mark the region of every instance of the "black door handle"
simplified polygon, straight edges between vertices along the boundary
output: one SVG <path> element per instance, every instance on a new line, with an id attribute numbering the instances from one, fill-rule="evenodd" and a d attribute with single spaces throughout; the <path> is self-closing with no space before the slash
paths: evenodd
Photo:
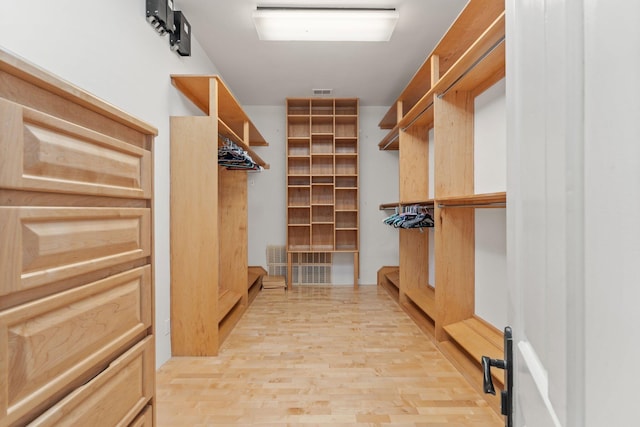
<path id="1" fill-rule="evenodd" d="M 513 427 L 513 397 L 512 393 L 513 389 L 513 344 L 512 331 L 510 327 L 505 327 L 504 332 L 504 347 L 505 359 L 492 359 L 486 356 L 482 356 L 481 360 L 483 373 L 483 389 L 486 394 L 496 394 L 495 389 L 491 375 L 491 367 L 496 367 L 505 371 L 505 389 L 501 393 L 501 413 L 506 416 L 505 427 Z"/>

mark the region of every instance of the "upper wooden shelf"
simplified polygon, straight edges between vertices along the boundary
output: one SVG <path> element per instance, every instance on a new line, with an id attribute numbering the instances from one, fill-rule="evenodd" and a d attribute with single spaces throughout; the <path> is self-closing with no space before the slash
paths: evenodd
<path id="1" fill-rule="evenodd" d="M 269 145 L 246 114 L 236 99 L 218 75 L 171 75 L 172 84 L 196 105 L 201 110 L 208 115 L 212 115 L 211 106 L 211 86 L 213 82 L 217 82 L 218 94 L 217 100 L 218 104 L 217 116 L 239 137 L 243 139 L 240 140 L 250 146 L 267 146 Z M 248 137 L 246 134 L 246 125 L 248 128 Z"/>
<path id="2" fill-rule="evenodd" d="M 398 137 L 400 130 L 416 125 L 431 127 L 433 123 L 433 98 L 453 89 L 471 91 L 477 95 L 505 76 L 505 51 L 504 47 L 505 27 L 504 1 L 471 0 L 423 64 L 379 123 L 379 128 L 392 130 L 379 144 L 381 150 L 399 150 Z"/>
<path id="3" fill-rule="evenodd" d="M 468 195 L 437 198 L 436 203 L 441 207 L 464 206 L 473 207 L 504 207 L 506 204 L 506 192 L 498 192 L 494 193 L 488 193 Z"/>

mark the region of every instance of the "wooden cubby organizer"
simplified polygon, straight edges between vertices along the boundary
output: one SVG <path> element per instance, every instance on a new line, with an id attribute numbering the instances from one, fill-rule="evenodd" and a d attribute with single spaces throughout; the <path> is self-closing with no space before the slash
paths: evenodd
<path id="1" fill-rule="evenodd" d="M 504 359 L 502 332 L 475 314 L 475 209 L 482 207 L 506 207 L 506 193 L 474 194 L 474 98 L 505 77 L 505 20 L 503 0 L 471 0 L 411 80 L 378 125 L 390 131 L 379 144 L 380 150 L 399 150 L 399 201 L 382 205 L 381 209 L 417 204 L 433 207 L 435 223 L 433 253 L 429 250 L 429 233 L 416 230 L 399 229 L 399 267 L 383 266 L 378 273 L 378 281 L 436 343 L 475 388 L 482 392 L 481 355 Z M 432 128 L 435 158 L 430 172 L 429 151 L 429 133 Z M 484 395 L 495 410 L 500 411 L 499 397 Z M 503 385 L 502 370 L 492 370 L 498 389 Z M 429 281 L 429 259 L 434 259 L 435 283 Z M 434 195 L 429 194 L 429 179 L 433 179 Z"/>
<path id="2" fill-rule="evenodd" d="M 217 165 L 220 137 L 228 138 L 247 151 L 255 162 L 267 169 L 267 165 L 250 147 L 268 145 L 219 76 L 207 75 L 184 76 L 174 75 L 170 78 L 174 86 L 204 112 L 205 116 L 183 117 L 171 117 L 171 324 L 172 352 L 174 356 L 214 356 L 259 289 L 259 277 L 265 273 L 258 268 L 248 268 L 247 199 L 247 170 L 229 170 Z"/>
<path id="3" fill-rule="evenodd" d="M 296 98 L 287 100 L 287 241 L 288 263 L 288 287 L 292 287 L 292 261 L 294 254 L 311 253 L 329 253 L 340 252 L 353 253 L 354 273 L 354 287 L 358 286 L 359 266 L 359 159 L 358 151 L 359 117 L 358 98 Z"/>

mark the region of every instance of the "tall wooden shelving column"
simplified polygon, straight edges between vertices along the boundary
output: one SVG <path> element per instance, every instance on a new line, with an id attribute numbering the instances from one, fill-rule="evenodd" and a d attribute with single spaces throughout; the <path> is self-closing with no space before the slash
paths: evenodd
<path id="1" fill-rule="evenodd" d="M 255 285 L 258 281 L 249 281 L 247 253 L 247 171 L 226 169 L 217 165 L 220 137 L 228 138 L 249 152 L 254 161 L 266 168 L 269 166 L 249 147 L 267 144 L 221 79 L 216 76 L 172 76 L 172 83 L 187 97 L 204 112 L 207 116 L 187 117 L 171 117 L 171 317 L 172 355 L 177 356 L 217 356 L 219 347 L 242 315 L 249 303 L 249 286 Z"/>
<path id="2" fill-rule="evenodd" d="M 481 355 L 503 359 L 502 332 L 475 315 L 475 209 L 482 207 L 506 207 L 506 192 L 476 194 L 474 188 L 474 99 L 505 76 L 505 24 L 503 0 L 471 0 L 380 122 L 379 127 L 391 130 L 379 144 L 380 150 L 400 150 L 400 202 L 383 204 L 381 208 L 418 204 L 433 208 L 435 223 L 434 254 L 429 253 L 428 234 L 413 230 L 400 230 L 399 242 L 400 260 L 399 271 L 389 266 L 382 267 L 379 272 L 379 281 L 412 317 L 434 340 L 442 351 L 478 390 L 482 393 Z M 435 261 L 435 283 L 429 283 L 429 257 Z M 499 398 L 487 397 L 488 402 L 499 413 Z M 434 165 L 430 171 L 429 144 L 433 144 Z M 429 195 L 429 176 L 434 180 L 434 195 Z M 497 387 L 502 386 L 504 380 L 493 371 Z M 429 129 L 433 129 L 433 141 L 429 140 Z"/>
<path id="3" fill-rule="evenodd" d="M 288 288 L 292 287 L 292 263 L 299 254 L 344 252 L 353 254 L 354 287 L 358 287 L 359 267 L 359 162 L 358 152 L 359 118 L 358 98 L 333 99 L 329 98 L 297 98 L 287 100 L 287 242 L 288 264 Z"/>

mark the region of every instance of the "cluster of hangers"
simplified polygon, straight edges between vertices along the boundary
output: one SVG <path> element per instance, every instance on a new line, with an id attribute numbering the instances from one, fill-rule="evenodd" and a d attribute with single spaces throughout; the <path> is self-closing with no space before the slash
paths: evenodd
<path id="1" fill-rule="evenodd" d="M 433 211 L 426 207 L 418 205 L 412 205 L 410 206 L 403 206 L 401 211 L 399 207 L 395 209 L 395 213 L 383 220 L 383 222 L 396 228 L 406 228 L 404 229 L 434 227 Z"/>
<path id="2" fill-rule="evenodd" d="M 230 170 L 245 170 L 262 171 L 263 167 L 257 164 L 246 151 L 231 140 L 223 135 L 218 135 L 224 144 L 218 148 L 218 165 L 225 167 Z"/>

